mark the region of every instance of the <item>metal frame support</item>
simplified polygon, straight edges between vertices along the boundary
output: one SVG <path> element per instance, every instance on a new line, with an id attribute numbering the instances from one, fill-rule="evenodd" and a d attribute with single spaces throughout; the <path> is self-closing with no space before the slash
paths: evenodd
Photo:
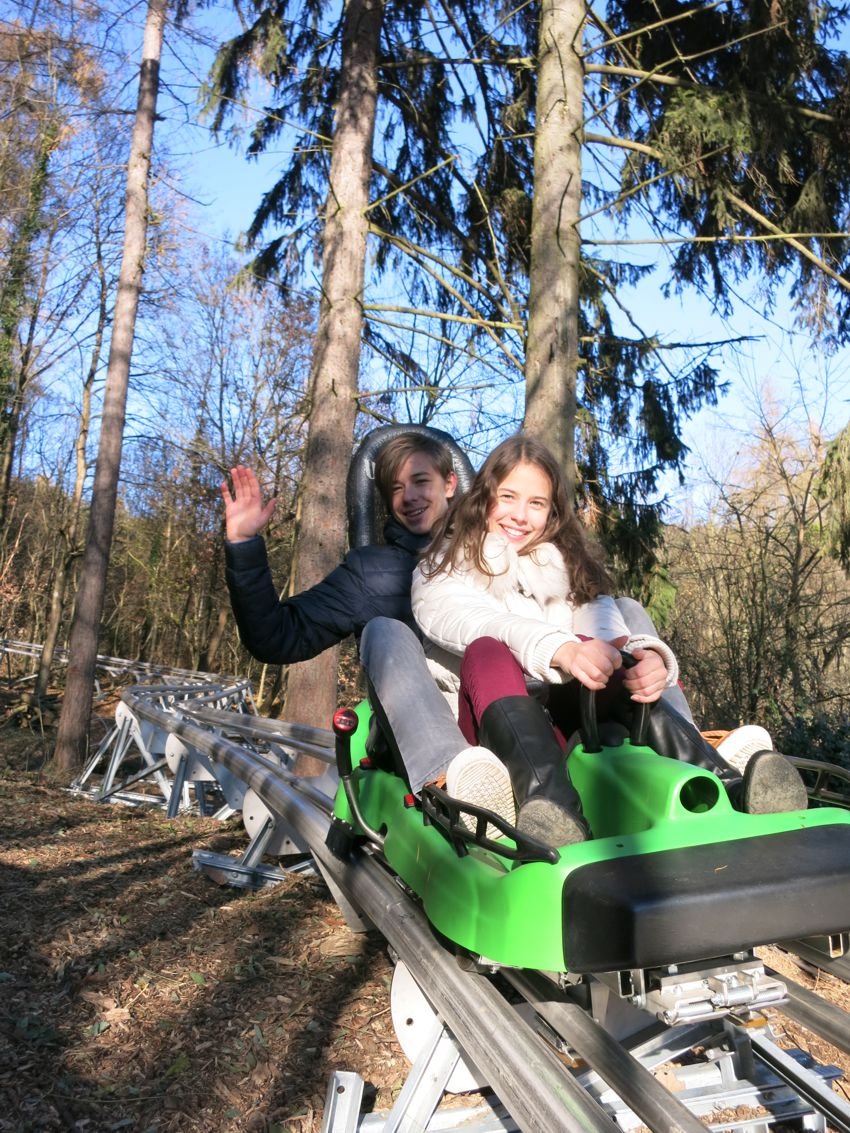
<path id="1" fill-rule="evenodd" d="M 361 1076 L 355 1072 L 347 1071 L 336 1071 L 331 1075 L 326 1095 L 323 1122 L 320 1133 L 356 1133 L 359 1128 L 364 1082 Z"/>
<path id="2" fill-rule="evenodd" d="M 287 867 L 272 867 L 261 862 L 266 846 L 277 829 L 279 821 L 270 811 L 268 816 L 251 839 L 243 854 L 237 859 L 229 855 L 197 850 L 192 854 L 193 866 L 219 883 L 244 888 L 250 887 L 258 888 L 277 883 L 285 879 L 289 873 L 315 874 L 315 865 L 311 857 Z"/>
<path id="3" fill-rule="evenodd" d="M 425 1045 L 414 1063 L 402 1089 L 385 1122 L 384 1133 L 413 1133 L 417 1130 L 425 1130 L 444 1093 L 449 1080 L 460 1058 L 460 1052 L 455 1041 L 443 1025 L 436 1023 L 431 1038 Z"/>
<path id="4" fill-rule="evenodd" d="M 153 776 L 167 805 L 169 817 L 174 817 L 181 798 L 184 793 L 180 788 L 175 791 L 163 771 L 166 765 L 165 759 L 152 754 L 145 742 L 138 719 L 125 705 L 120 705 L 121 712 L 116 714 L 116 723 L 98 747 L 81 774 L 74 782 L 72 786 L 75 791 L 84 792 L 86 784 L 109 752 L 109 756 L 104 774 L 99 787 L 92 795 L 100 802 L 118 796 L 126 787 Z M 135 745 L 145 765 L 143 769 L 116 786 L 115 781 L 120 767 L 128 753 L 131 743 Z"/>
<path id="5" fill-rule="evenodd" d="M 433 1034 L 420 1052 L 392 1109 L 386 1114 L 361 1114 L 364 1085 L 362 1077 L 355 1072 L 337 1071 L 332 1074 L 328 1085 L 321 1133 L 415 1133 L 451 1133 L 456 1130 L 471 1133 L 517 1133 L 518 1127 L 501 1105 L 484 1103 L 473 1108 L 457 1108 L 439 1113 L 437 1109 L 461 1055 L 455 1040 L 444 1026 L 435 1021 Z"/>

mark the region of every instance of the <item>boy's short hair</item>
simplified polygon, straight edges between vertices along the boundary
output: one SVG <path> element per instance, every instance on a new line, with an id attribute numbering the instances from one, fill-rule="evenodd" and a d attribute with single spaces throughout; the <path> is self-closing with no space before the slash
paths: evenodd
<path id="1" fill-rule="evenodd" d="M 434 437 L 419 433 L 408 433 L 394 437 L 383 446 L 375 459 L 374 472 L 374 481 L 386 509 L 391 510 L 393 491 L 393 486 L 397 479 L 399 470 L 407 459 L 414 454 L 421 454 L 428 458 L 438 473 L 447 481 L 454 471 L 451 451 L 441 441 Z"/>

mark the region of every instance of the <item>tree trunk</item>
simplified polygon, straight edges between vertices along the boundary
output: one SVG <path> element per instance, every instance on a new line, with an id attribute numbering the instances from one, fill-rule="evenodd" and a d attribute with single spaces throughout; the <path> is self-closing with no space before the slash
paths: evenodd
<path id="1" fill-rule="evenodd" d="M 383 0 L 350 0 L 346 6 L 339 99 L 337 106 L 323 244 L 322 298 L 309 382 L 310 420 L 301 488 L 300 517 L 293 586 L 297 592 L 316 583 L 338 564 L 345 545 L 345 482 L 352 449 L 363 316 L 362 293 L 364 282 L 370 176 L 377 95 L 377 62 L 383 11 Z M 338 649 L 332 649 L 311 661 L 289 667 L 284 715 L 288 721 L 328 728 L 336 704 Z M 301 757 L 296 768 L 302 774 L 320 773 L 325 765 L 309 757 Z"/>
<path id="2" fill-rule="evenodd" d="M 585 5 L 579 0 L 545 0 L 541 3 L 534 165 L 528 332 L 525 369 L 526 383 L 525 428 L 543 440 L 558 457 L 573 489 L 575 478 L 575 441 L 579 311 L 580 238 L 582 111 L 584 75 L 580 53 Z"/>
<path id="3" fill-rule="evenodd" d="M 100 285 L 97 328 L 89 366 L 82 390 L 82 404 L 75 446 L 75 476 L 70 515 L 67 524 L 59 534 L 63 545 L 53 583 L 49 613 L 34 693 L 35 701 L 39 703 L 47 691 L 52 664 L 64 612 L 68 581 L 72 564 L 79 553 L 78 540 L 82 510 L 82 499 L 87 469 L 86 453 L 91 421 L 93 387 L 100 363 L 107 322 L 107 285 L 101 245 L 98 238 L 96 244 L 97 266 Z"/>
<path id="4" fill-rule="evenodd" d="M 101 429 L 83 563 L 69 643 L 69 661 L 65 693 L 53 761 L 55 771 L 65 773 L 73 771 L 86 755 L 96 664 L 99 626 L 102 614 L 117 495 L 131 355 L 144 262 L 147 225 L 148 183 L 152 148 L 160 64 L 167 0 L 148 0 L 137 105 L 128 163 L 124 239 L 107 372 Z"/>

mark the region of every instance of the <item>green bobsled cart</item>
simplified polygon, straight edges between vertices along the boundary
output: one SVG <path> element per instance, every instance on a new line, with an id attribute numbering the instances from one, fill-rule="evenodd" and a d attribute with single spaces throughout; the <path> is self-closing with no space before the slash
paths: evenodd
<path id="1" fill-rule="evenodd" d="M 712 773 L 660 755 L 643 743 L 627 739 L 613 747 L 598 742 L 594 726 L 569 756 L 570 775 L 595 836 L 590 841 L 554 850 L 524 836 L 490 812 L 453 799 L 434 786 L 415 799 L 402 777 L 379 765 L 366 750 L 372 711 L 365 700 L 356 710 L 342 709 L 334 718 L 341 783 L 328 842 L 337 853 L 346 854 L 358 839 L 371 840 L 403 883 L 418 896 L 428 920 L 444 938 L 490 965 L 582 974 L 678 965 L 743 954 L 756 945 L 845 933 L 850 925 L 850 812 L 832 806 L 764 816 L 734 811 L 720 781 Z M 499 838 L 486 837 L 496 826 Z"/>

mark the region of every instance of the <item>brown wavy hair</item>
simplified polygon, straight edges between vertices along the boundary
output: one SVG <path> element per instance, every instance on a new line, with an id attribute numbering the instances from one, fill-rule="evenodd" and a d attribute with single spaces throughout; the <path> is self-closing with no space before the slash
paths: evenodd
<path id="1" fill-rule="evenodd" d="M 531 554 L 540 543 L 551 543 L 561 552 L 568 572 L 570 590 L 565 598 L 579 606 L 613 590 L 613 581 L 604 562 L 601 550 L 591 539 L 569 502 L 564 475 L 553 454 L 544 444 L 531 435 L 518 432 L 492 450 L 477 474 L 470 489 L 434 529 L 432 542 L 424 558 L 424 571 L 428 578 L 455 569 L 463 559 L 473 564 L 480 572 L 493 576 L 484 560 L 483 546 L 488 527 L 488 517 L 496 501 L 499 486 L 518 464 L 529 464 L 538 467 L 547 477 L 551 485 L 552 505 L 545 528 L 534 542 L 521 550 L 520 554 Z"/>

